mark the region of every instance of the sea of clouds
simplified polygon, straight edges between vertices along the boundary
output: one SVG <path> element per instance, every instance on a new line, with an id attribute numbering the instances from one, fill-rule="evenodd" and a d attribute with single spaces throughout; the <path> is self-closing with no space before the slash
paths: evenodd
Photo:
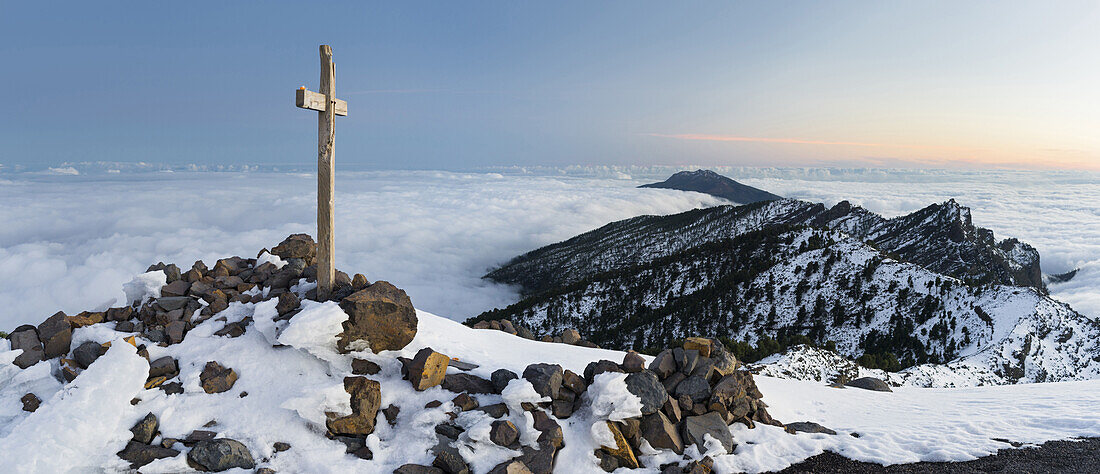
<path id="1" fill-rule="evenodd" d="M 228 255 L 254 256 L 259 249 L 277 244 L 286 234 L 314 231 L 315 180 L 313 174 L 262 170 L 224 172 L 131 170 L 117 165 L 74 165 L 56 172 L 0 172 L 0 331 L 40 321 L 56 311 L 74 312 L 103 308 L 123 299 L 122 285 L 157 260 L 187 266 L 199 258 L 209 263 Z M 351 273 L 364 273 L 371 281 L 385 279 L 408 291 L 416 307 L 458 320 L 516 301 L 514 290 L 479 279 L 488 269 L 524 252 L 619 219 L 644 214 L 667 214 L 720 203 L 716 198 L 694 193 L 634 187 L 665 178 L 677 169 L 665 167 L 574 167 L 566 168 L 512 168 L 466 173 L 426 171 L 341 172 L 337 179 L 336 251 L 338 268 Z M 1075 280 L 1052 287 L 1052 293 L 1084 313 L 1100 317 L 1100 176 L 1073 172 L 1041 172 L 719 168 L 727 176 L 782 195 L 832 204 L 844 199 L 887 215 L 897 215 L 952 198 L 973 209 L 974 224 L 994 229 L 999 238 L 1016 237 L 1035 245 L 1042 254 L 1044 272 L 1055 273 L 1081 268 Z"/>

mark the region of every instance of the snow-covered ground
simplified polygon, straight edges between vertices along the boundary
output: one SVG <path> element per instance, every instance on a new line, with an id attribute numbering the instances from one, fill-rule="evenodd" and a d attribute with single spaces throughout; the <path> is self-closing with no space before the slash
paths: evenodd
<path id="1" fill-rule="evenodd" d="M 272 330 L 273 301 L 233 305 L 223 313 L 230 322 L 252 315 L 256 322 L 242 337 L 230 338 L 212 336 L 224 323 L 213 318 L 194 328 L 179 345 L 148 348 L 152 358 L 168 355 L 178 358 L 185 394 L 169 396 L 159 389 L 143 390 L 148 364 L 105 323 L 75 331 L 73 343 L 113 341 L 111 349 L 71 384 L 63 386 L 52 378 L 48 361 L 21 372 L 10 364 L 16 353 L 0 345 L 0 464 L 5 472 L 61 472 L 76 468 L 126 469 L 125 463 L 114 455 L 131 436 L 128 428 L 150 411 L 158 415 L 163 436 L 181 437 L 213 420 L 218 434 L 242 441 L 263 465 L 281 472 L 388 472 L 406 462 L 430 463 L 429 449 L 435 442 L 433 426 L 445 419 L 452 395 L 438 386 L 419 393 L 400 377 L 398 355 L 411 356 L 423 346 L 482 366 L 472 372 L 484 376 L 501 367 L 520 372 L 529 363 L 550 362 L 581 372 L 587 363 L 597 359 L 623 360 L 620 352 L 526 340 L 497 331 L 473 329 L 420 310 L 417 338 L 401 351 L 361 355 L 381 364 L 382 407 L 393 403 L 402 407 L 395 430 L 382 419 L 367 443 L 376 456 L 369 462 L 345 454 L 343 444 L 322 437 L 325 411 L 348 412 L 348 398 L 340 380 L 349 371 L 350 357 L 336 354 L 334 336 L 345 316 L 335 303 L 308 303 L 279 334 Z M 751 430 L 737 424 L 730 428 L 739 446 L 733 454 L 716 457 L 716 472 L 758 472 L 782 468 L 828 449 L 855 459 L 886 464 L 920 461 L 970 460 L 1008 446 L 995 438 L 1028 443 L 1082 436 L 1100 436 L 1100 381 L 953 389 L 898 388 L 892 393 L 830 388 L 818 382 L 784 380 L 761 376 L 756 379 L 772 414 L 782 422 L 815 421 L 839 432 L 835 435 L 785 433 L 782 429 L 763 425 Z M 557 472 L 600 472 L 591 454 L 601 433 L 591 427 L 610 414 L 597 403 L 562 422 L 567 446 L 558 455 Z M 479 453 L 469 461 L 479 474 L 516 453 L 487 441 L 489 418 L 479 412 L 467 412 L 458 418 Z M 229 392 L 207 395 L 199 385 L 198 374 L 209 359 L 235 369 L 241 377 Z M 515 406 L 510 417 L 519 427 L 531 427 L 518 404 L 538 398 L 526 381 L 517 380 L 502 395 L 476 395 L 482 405 L 502 402 Z M 176 472 L 187 469 L 183 455 L 147 464 L 142 472 Z M 589 395 L 622 399 L 612 379 L 589 388 Z M 18 398 L 31 390 L 44 401 L 35 413 L 22 412 Z M 278 441 L 290 443 L 292 450 L 276 454 L 271 446 Z M 422 409 L 432 399 L 446 402 L 439 409 Z M 286 346 L 272 348 L 273 340 Z"/>

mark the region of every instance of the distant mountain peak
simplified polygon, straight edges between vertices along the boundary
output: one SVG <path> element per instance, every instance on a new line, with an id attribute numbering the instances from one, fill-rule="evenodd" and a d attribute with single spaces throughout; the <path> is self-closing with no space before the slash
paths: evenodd
<path id="1" fill-rule="evenodd" d="M 782 199 L 782 197 L 760 189 L 745 185 L 711 170 L 697 170 L 693 171 L 679 171 L 663 182 L 643 185 L 639 188 L 659 188 L 698 192 L 708 194 L 742 204 L 746 204 L 763 201 L 770 201 Z"/>

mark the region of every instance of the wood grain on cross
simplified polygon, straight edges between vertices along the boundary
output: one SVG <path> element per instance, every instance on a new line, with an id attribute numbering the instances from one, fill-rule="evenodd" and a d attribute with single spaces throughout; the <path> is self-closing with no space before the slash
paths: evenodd
<path id="1" fill-rule="evenodd" d="M 330 45 L 320 45 L 321 72 L 319 92 L 314 92 L 301 87 L 296 92 L 296 107 L 318 111 L 318 186 L 317 223 L 318 249 L 316 262 L 317 268 L 317 299 L 323 301 L 330 296 L 335 275 L 333 230 L 334 224 L 334 159 L 335 115 L 347 116 L 347 103 L 335 97 L 335 66 L 332 60 L 332 51 Z"/>

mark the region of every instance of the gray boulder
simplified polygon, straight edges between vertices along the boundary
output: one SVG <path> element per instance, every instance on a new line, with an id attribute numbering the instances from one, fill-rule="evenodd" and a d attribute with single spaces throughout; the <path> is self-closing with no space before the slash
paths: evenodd
<path id="1" fill-rule="evenodd" d="M 42 344 L 38 336 L 36 328 L 30 325 L 24 325 L 17 328 L 10 334 L 9 338 L 12 350 L 22 349 L 23 353 L 16 357 L 14 364 L 22 369 L 24 369 L 31 366 L 44 359 L 44 353 Z"/>
<path id="2" fill-rule="evenodd" d="M 648 371 L 643 371 L 628 375 L 625 379 L 628 391 L 636 396 L 638 396 L 642 403 L 642 411 L 643 415 L 649 415 L 658 411 L 668 398 L 668 394 L 655 373 Z"/>
<path id="3" fill-rule="evenodd" d="M 523 371 L 523 378 L 529 381 L 534 387 L 535 391 L 541 395 L 556 399 L 559 397 L 559 392 L 562 384 L 563 370 L 561 365 L 540 363 L 541 364 L 531 364 Z"/>
<path id="4" fill-rule="evenodd" d="M 682 432 L 682 439 L 685 444 L 694 444 L 701 452 L 705 452 L 704 439 L 707 434 L 720 442 L 727 453 L 732 453 L 736 445 L 727 425 L 721 416 L 715 412 L 709 412 L 703 415 L 686 417 L 683 423 Z"/>
<path id="5" fill-rule="evenodd" d="M 676 397 L 685 396 L 689 397 L 693 403 L 701 403 L 706 401 L 711 396 L 711 388 L 707 381 L 701 377 L 697 376 L 690 376 L 685 379 L 675 387 L 674 394 Z"/>
<path id="6" fill-rule="evenodd" d="M 249 450 L 240 442 L 229 438 L 221 438 L 197 442 L 187 455 L 188 463 L 197 469 L 205 471 L 219 472 L 234 468 L 253 469 L 255 466 L 255 462 Z"/>
<path id="7" fill-rule="evenodd" d="M 892 390 L 886 382 L 880 379 L 872 377 L 862 377 L 850 381 L 845 385 L 852 387 L 868 390 L 886 392 L 892 392 Z"/>

